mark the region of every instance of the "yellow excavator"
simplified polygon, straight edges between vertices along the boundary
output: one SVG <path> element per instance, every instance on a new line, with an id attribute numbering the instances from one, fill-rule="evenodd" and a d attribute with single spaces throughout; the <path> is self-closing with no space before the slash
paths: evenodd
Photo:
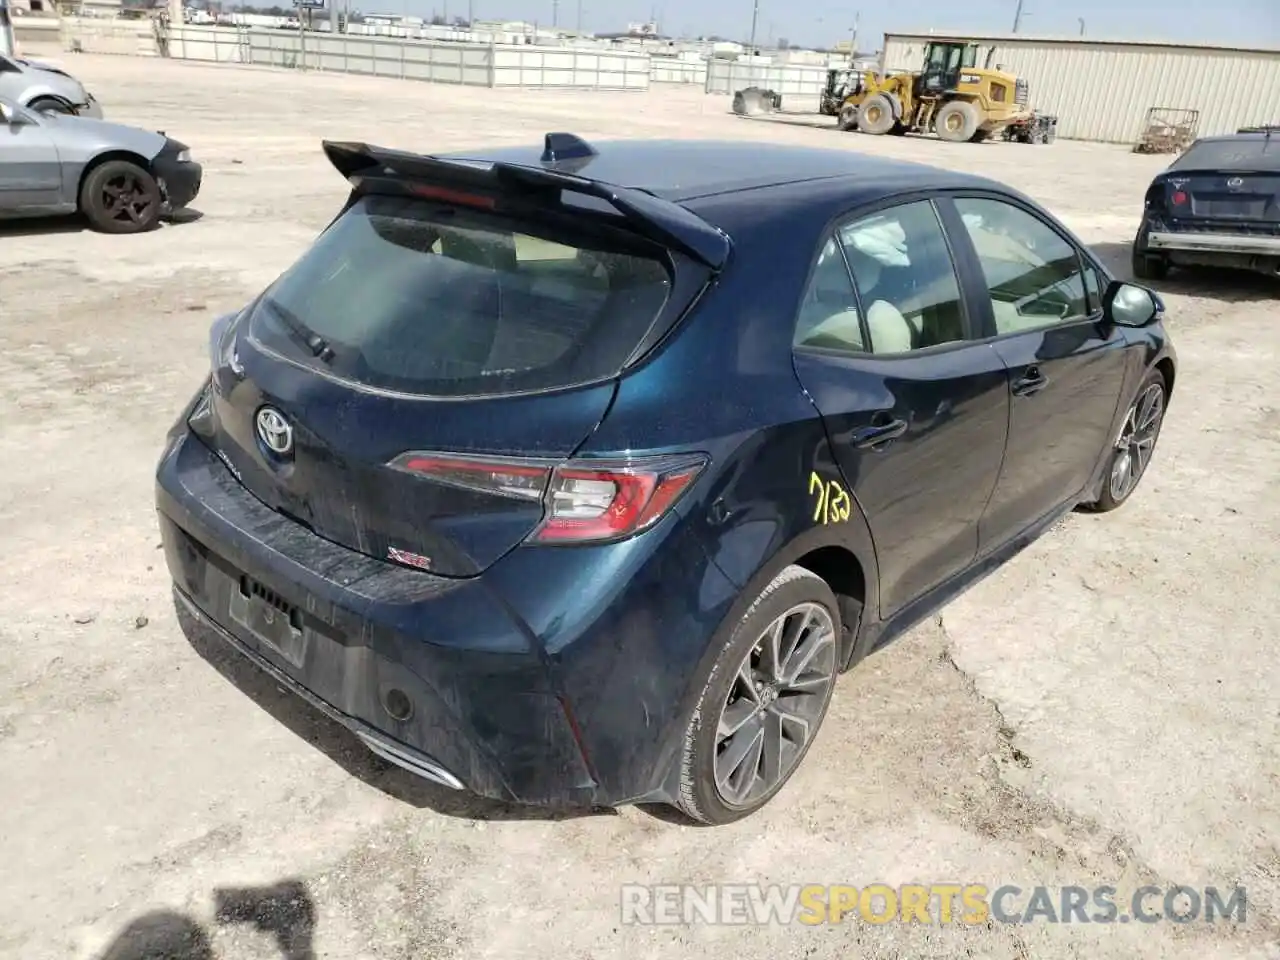
<path id="1" fill-rule="evenodd" d="M 989 65 L 995 50 L 990 48 L 984 66 L 977 67 L 979 44 L 960 40 L 933 40 L 926 45 L 921 71 L 878 74 L 868 71 L 856 77 L 846 91 L 837 116 L 839 128 L 875 135 L 935 132 L 941 139 L 956 142 L 980 142 L 999 134 L 1009 140 L 1033 143 L 1052 142 L 1057 118 L 1039 117 L 1029 109 L 1029 89 L 1026 80 Z"/>

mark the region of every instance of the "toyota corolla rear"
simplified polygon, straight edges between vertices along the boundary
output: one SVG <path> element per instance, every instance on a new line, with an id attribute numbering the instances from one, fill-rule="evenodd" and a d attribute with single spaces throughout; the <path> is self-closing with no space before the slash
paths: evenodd
<path id="1" fill-rule="evenodd" d="M 158 469 L 157 498 L 166 556 L 181 606 L 279 680 L 355 731 L 374 751 L 437 782 L 495 797 L 532 802 L 621 802 L 646 793 L 660 761 L 631 744 L 630 770 L 611 725 L 625 707 L 592 702 L 593 681 L 627 668 L 645 685 L 644 665 L 620 663 L 629 631 L 707 631 L 687 613 L 700 576 L 718 576 L 681 515 L 708 459 L 699 449 L 632 451 L 602 461 L 574 456 L 610 410 L 620 374 L 678 321 L 713 271 L 661 242 L 662 228 L 562 198 L 562 191 L 498 185 L 474 192 L 399 176 L 359 178 L 347 208 L 295 265 L 243 311 L 214 325 L 209 381 L 174 428 Z"/>

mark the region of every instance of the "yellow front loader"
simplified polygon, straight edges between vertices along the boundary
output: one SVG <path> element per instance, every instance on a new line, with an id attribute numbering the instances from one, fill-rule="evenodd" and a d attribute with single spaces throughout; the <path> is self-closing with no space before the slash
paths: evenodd
<path id="1" fill-rule="evenodd" d="M 881 74 L 866 72 L 846 93 L 838 115 L 839 128 L 875 135 L 934 132 L 942 139 L 955 142 L 979 142 L 1006 131 L 1036 124 L 1035 114 L 1028 108 L 1029 90 L 1026 81 L 1000 69 L 977 66 L 978 44 L 964 41 L 940 40 L 927 43 L 922 71 Z"/>

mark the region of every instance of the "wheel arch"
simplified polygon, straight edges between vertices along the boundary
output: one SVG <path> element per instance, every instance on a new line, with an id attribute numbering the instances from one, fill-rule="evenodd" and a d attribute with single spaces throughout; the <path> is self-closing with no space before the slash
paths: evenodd
<path id="1" fill-rule="evenodd" d="M 1166 392 L 1166 399 L 1172 396 L 1176 374 L 1176 365 L 1170 356 L 1164 356 L 1154 364 L 1154 369 L 1160 372 L 1164 380 Z"/>
<path id="2" fill-rule="evenodd" d="M 735 623 L 761 592 L 782 570 L 791 565 L 801 566 L 823 579 L 836 596 L 843 628 L 839 661 L 842 669 L 849 663 L 861 629 L 878 608 L 878 576 L 869 528 L 856 503 L 848 520 L 838 525 L 818 526 L 801 531 L 769 554 L 761 557 L 753 572 L 740 586 L 739 601 L 726 619 Z"/>
<path id="3" fill-rule="evenodd" d="M 74 104 L 66 98 L 48 90 L 37 89 L 35 93 L 27 99 L 23 106 L 28 109 L 35 109 L 32 105 L 41 101 L 50 100 L 55 101 L 68 108 L 74 109 Z"/>
<path id="4" fill-rule="evenodd" d="M 81 196 L 84 191 L 84 184 L 93 171 L 112 160 L 124 160 L 132 164 L 136 164 L 148 173 L 152 173 L 151 166 L 151 161 L 131 150 L 104 150 L 83 166 L 76 181 L 76 209 L 83 212 L 84 208 L 81 201 Z"/>
<path id="5" fill-rule="evenodd" d="M 75 198 L 77 209 L 81 209 L 81 195 L 86 181 L 93 171 L 107 162 L 119 160 L 129 162 L 134 164 L 151 174 L 152 170 L 150 161 L 138 153 L 124 149 L 111 149 L 99 153 L 86 163 L 80 172 L 76 185 Z"/>

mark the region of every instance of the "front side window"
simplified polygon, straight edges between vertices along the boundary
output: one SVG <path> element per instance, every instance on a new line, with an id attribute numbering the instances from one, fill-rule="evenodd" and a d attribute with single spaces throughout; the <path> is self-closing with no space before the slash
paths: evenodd
<path id="1" fill-rule="evenodd" d="M 890 208 L 839 227 L 838 235 L 853 274 L 865 316 L 871 351 L 877 354 L 903 353 L 965 340 L 966 330 L 960 292 L 950 253 L 932 202 L 921 201 Z"/>
<path id="2" fill-rule="evenodd" d="M 992 199 L 956 198 L 955 203 L 981 264 L 992 304 L 997 335 L 1023 332 L 1087 318 L 1091 313 L 1086 292 L 1081 259 L 1075 248 L 1041 219 L 1012 204 Z"/>
<path id="3" fill-rule="evenodd" d="M 657 319 L 670 293 L 670 274 L 658 260 L 532 224 L 404 197 L 364 196 L 345 212 L 257 302 L 250 320 L 251 335 L 272 350 L 339 377 L 373 387 L 430 396 L 486 396 L 573 386 L 617 375 Z"/>

